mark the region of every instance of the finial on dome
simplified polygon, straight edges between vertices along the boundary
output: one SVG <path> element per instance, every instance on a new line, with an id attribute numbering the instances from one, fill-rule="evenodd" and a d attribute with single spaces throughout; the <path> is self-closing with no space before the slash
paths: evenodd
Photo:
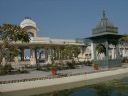
<path id="1" fill-rule="evenodd" d="M 25 17 L 25 19 L 28 19 L 32 20 L 31 17 Z"/>
<path id="2" fill-rule="evenodd" d="M 102 14 L 103 16 L 103 18 L 106 18 L 106 13 L 104 9 Z"/>

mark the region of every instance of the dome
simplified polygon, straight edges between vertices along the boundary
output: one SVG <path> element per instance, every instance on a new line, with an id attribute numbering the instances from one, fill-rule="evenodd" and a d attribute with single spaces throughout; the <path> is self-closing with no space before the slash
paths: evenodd
<path id="1" fill-rule="evenodd" d="M 36 24 L 31 18 L 27 17 L 20 23 L 20 26 L 23 28 L 29 26 L 31 26 L 35 28 L 37 27 Z"/>
<path id="2" fill-rule="evenodd" d="M 106 16 L 105 11 L 103 11 L 103 15 L 101 19 L 97 24 L 96 26 L 92 31 L 92 35 L 95 36 L 107 34 L 117 34 L 118 32 L 118 28 L 113 25 L 108 19 Z"/>
<path id="3" fill-rule="evenodd" d="M 103 11 L 103 17 L 101 18 L 101 22 L 100 20 L 96 26 L 96 28 L 109 27 L 114 27 L 114 25 L 110 22 L 106 16 L 105 11 Z"/>
<path id="4" fill-rule="evenodd" d="M 103 20 L 102 18 L 100 22 L 98 22 L 98 25 L 97 23 L 96 28 L 109 27 L 114 27 L 114 26 L 107 18 L 103 18 Z"/>

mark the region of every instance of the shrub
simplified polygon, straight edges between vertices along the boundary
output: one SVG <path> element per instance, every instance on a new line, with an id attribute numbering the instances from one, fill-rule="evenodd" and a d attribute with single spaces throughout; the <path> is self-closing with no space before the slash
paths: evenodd
<path id="1" fill-rule="evenodd" d="M 128 58 L 126 57 L 124 57 L 122 61 L 122 63 L 128 63 Z"/>
<path id="2" fill-rule="evenodd" d="M 92 66 L 92 62 L 91 61 L 87 61 L 83 63 L 87 66 Z"/>
<path id="3" fill-rule="evenodd" d="M 75 64 L 68 62 L 67 63 L 67 67 L 68 65 L 69 69 L 75 69 Z"/>
<path id="4" fill-rule="evenodd" d="M 8 64 L 4 66 L 0 65 L 0 75 L 2 75 L 9 74 L 13 68 L 12 68 L 11 64 Z"/>

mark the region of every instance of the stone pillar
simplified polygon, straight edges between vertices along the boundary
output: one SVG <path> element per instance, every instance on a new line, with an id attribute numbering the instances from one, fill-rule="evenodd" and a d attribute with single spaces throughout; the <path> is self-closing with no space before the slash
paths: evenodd
<path id="1" fill-rule="evenodd" d="M 21 50 L 21 61 L 24 61 L 24 48 L 19 49 Z"/>
<path id="2" fill-rule="evenodd" d="M 53 52 L 54 56 L 54 61 L 56 58 L 56 49 L 54 47 L 53 51 L 54 53 Z"/>
<path id="3" fill-rule="evenodd" d="M 54 55 L 53 51 L 53 48 L 51 48 L 51 55 L 52 59 Z"/>
<path id="4" fill-rule="evenodd" d="M 60 47 L 60 59 L 62 59 L 62 51 Z"/>
<path id="5" fill-rule="evenodd" d="M 6 61 L 4 57 L 2 60 L 2 65 L 5 66 L 6 65 Z"/>
<path id="6" fill-rule="evenodd" d="M 119 47 L 120 46 L 116 45 L 116 50 L 115 48 L 116 52 L 116 58 L 117 60 L 120 56 L 119 51 Z"/>
<path id="7" fill-rule="evenodd" d="M 48 56 L 52 57 L 53 54 L 52 49 L 50 46 L 48 49 Z"/>
<path id="8" fill-rule="evenodd" d="M 45 50 L 45 55 L 46 59 L 49 64 L 52 64 L 52 51 L 51 47 L 46 47 Z"/>
<path id="9" fill-rule="evenodd" d="M 126 50 L 126 56 L 128 59 L 128 47 Z"/>
<path id="10" fill-rule="evenodd" d="M 57 55 L 59 61 L 60 58 L 60 54 L 61 56 L 60 52 L 60 48 L 58 46 L 57 53 L 58 57 Z"/>
<path id="11" fill-rule="evenodd" d="M 115 59 L 115 50 L 116 49 L 112 48 L 112 59 Z"/>
<path id="12" fill-rule="evenodd" d="M 124 47 L 122 51 L 122 56 L 125 57 L 126 57 L 126 51 Z"/>
<path id="13" fill-rule="evenodd" d="M 36 63 L 35 50 L 34 48 L 30 48 L 30 64 L 35 65 Z"/>
<path id="14" fill-rule="evenodd" d="M 48 51 L 47 47 L 44 48 L 45 54 L 45 60 L 48 60 Z"/>
<path id="15" fill-rule="evenodd" d="M 80 54 L 84 55 L 83 54 L 83 47 L 81 45 L 80 50 Z"/>
<path id="16" fill-rule="evenodd" d="M 109 45 L 107 40 L 105 43 L 106 53 L 105 62 L 105 66 L 109 67 L 109 60 L 108 62 L 109 58 L 109 47 L 108 49 Z"/>
<path id="17" fill-rule="evenodd" d="M 62 59 L 62 51 L 60 46 L 59 52 L 60 58 L 58 59 Z"/>
<path id="18" fill-rule="evenodd" d="M 95 45 L 92 41 L 91 46 L 91 60 L 96 60 L 96 52 L 95 47 L 96 49 L 96 43 Z"/>
<path id="19" fill-rule="evenodd" d="M 58 60 L 59 56 L 59 51 L 57 46 L 56 51 L 56 60 Z"/>
<path id="20" fill-rule="evenodd" d="M 17 55 L 14 59 L 16 65 L 20 64 L 19 63 Z"/>
<path id="21" fill-rule="evenodd" d="M 55 54 L 56 56 L 55 52 L 55 48 L 52 49 L 53 55 L 53 59 L 55 59 Z"/>

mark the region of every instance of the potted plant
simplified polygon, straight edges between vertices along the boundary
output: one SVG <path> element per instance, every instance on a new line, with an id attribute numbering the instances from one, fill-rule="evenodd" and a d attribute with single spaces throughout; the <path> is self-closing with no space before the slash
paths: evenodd
<path id="1" fill-rule="evenodd" d="M 51 72 L 53 76 L 57 75 L 57 66 L 54 62 L 52 65 L 51 63 Z"/>
<path id="2" fill-rule="evenodd" d="M 98 64 L 93 64 L 94 71 L 95 70 L 99 70 L 99 68 Z"/>

